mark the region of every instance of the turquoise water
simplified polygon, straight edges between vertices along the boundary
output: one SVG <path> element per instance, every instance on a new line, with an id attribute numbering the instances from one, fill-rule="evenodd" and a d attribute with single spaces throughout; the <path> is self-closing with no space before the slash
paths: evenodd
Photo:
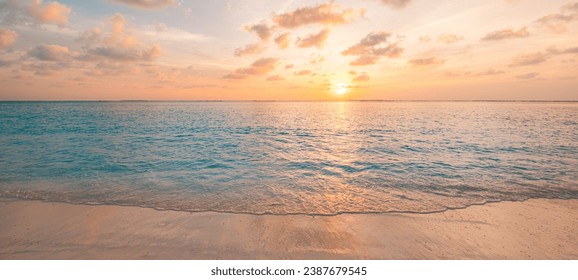
<path id="1" fill-rule="evenodd" d="M 431 212 L 494 201 L 540 198 L 578 198 L 578 103 L 495 102 L 6 102 L 0 102 L 0 197 L 91 204 L 113 204 L 190 211 L 215 211 L 263 214 L 322 214 L 384 212 Z"/>

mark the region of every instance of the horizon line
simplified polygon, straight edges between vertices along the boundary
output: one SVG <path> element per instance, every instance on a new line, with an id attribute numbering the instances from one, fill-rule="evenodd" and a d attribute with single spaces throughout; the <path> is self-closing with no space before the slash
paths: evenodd
<path id="1" fill-rule="evenodd" d="M 286 100 L 282 99 L 254 99 L 206 99 L 184 100 L 173 100 L 151 99 L 126 99 L 128 100 L 120 99 L 118 100 L 0 100 L 0 102 L 558 102 L 562 103 L 567 102 L 578 102 L 578 100 L 545 100 L 503 99 L 470 99 L 472 100 L 464 99 L 443 99 L 438 100 L 434 99 L 348 99 L 344 100 L 332 99 L 325 100 L 321 99 L 313 99 L 309 100 L 305 99 Z"/>

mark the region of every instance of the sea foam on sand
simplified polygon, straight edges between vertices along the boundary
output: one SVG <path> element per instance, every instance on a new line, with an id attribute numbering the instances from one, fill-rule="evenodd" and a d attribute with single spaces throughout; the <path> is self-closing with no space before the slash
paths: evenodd
<path id="1" fill-rule="evenodd" d="M 164 211 L 135 207 L 78 205 L 32 201 L 0 201 L 0 259 L 578 259 L 578 200 L 556 200 L 535 199 L 523 202 L 501 202 L 430 214 L 348 214 L 332 216 L 286 215 L 258 215 Z"/>

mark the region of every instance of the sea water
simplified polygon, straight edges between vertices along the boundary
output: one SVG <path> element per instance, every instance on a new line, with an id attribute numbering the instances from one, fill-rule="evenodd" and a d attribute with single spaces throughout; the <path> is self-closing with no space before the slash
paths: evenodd
<path id="1" fill-rule="evenodd" d="M 496 201 L 515 201 L 533 198 L 578 198 L 578 103 L 549 102 L 0 102 L 0 197 L 86 204 L 113 204 L 185 211 L 211 211 L 260 214 L 296 214 L 329 215 L 345 213 L 415 212 L 426 213 Z"/>

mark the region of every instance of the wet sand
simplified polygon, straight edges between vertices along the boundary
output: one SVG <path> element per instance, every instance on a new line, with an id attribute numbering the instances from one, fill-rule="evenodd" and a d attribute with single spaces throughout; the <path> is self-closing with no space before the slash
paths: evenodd
<path id="1" fill-rule="evenodd" d="M 75 205 L 34 201 L 0 201 L 0 259 L 578 259 L 578 200 L 551 200 L 535 199 L 524 202 L 501 202 L 430 214 L 347 214 L 335 216 L 283 216 L 163 211 L 135 207 Z"/>

